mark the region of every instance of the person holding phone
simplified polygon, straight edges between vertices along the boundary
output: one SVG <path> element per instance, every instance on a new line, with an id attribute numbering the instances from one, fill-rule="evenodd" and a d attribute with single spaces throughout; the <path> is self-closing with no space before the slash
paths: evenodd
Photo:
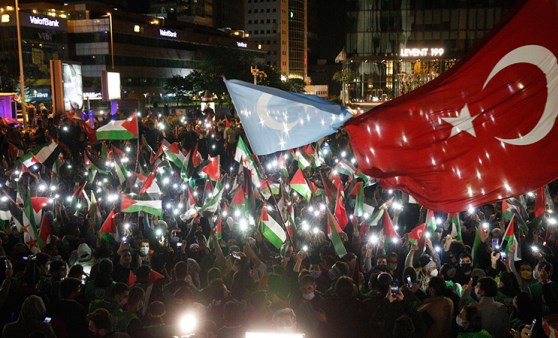
<path id="1" fill-rule="evenodd" d="M 453 301 L 449 298 L 444 296 L 446 289 L 445 281 L 440 277 L 434 277 L 429 280 L 427 289 L 429 296 L 417 310 L 419 313 L 424 312 L 431 318 L 432 322 L 427 329 L 425 336 L 428 337 L 450 337 L 454 318 L 454 308 Z"/>
<path id="2" fill-rule="evenodd" d="M 8 324 L 2 329 L 2 338 L 21 337 L 27 337 L 33 334 L 41 334 L 45 337 L 50 338 L 55 338 L 57 337 L 53 329 L 49 323 L 45 323 L 46 306 L 41 298 L 36 295 L 31 295 L 26 298 L 22 305 L 19 318 L 15 321 Z"/>

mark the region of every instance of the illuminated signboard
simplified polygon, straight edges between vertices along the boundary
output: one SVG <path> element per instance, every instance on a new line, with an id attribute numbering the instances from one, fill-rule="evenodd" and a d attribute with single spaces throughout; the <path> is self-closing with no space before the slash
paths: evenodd
<path id="1" fill-rule="evenodd" d="M 117 100 L 121 99 L 121 88 L 120 73 L 103 71 L 101 80 L 102 90 L 102 94 L 103 100 L 108 101 Z"/>
<path id="2" fill-rule="evenodd" d="M 34 16 L 30 15 L 32 16 L 29 16 L 29 21 L 32 25 L 36 25 L 48 27 L 54 27 L 59 28 L 60 26 L 60 21 L 58 20 L 52 20 L 46 17 L 42 17 Z"/>
<path id="3" fill-rule="evenodd" d="M 442 48 L 402 48 L 400 52 L 400 56 L 403 57 L 439 57 L 443 55 L 444 53 L 444 49 Z"/>
<path id="4" fill-rule="evenodd" d="M 177 38 L 177 32 L 169 30 L 161 29 L 159 29 L 159 32 L 160 36 L 166 37 Z"/>
<path id="5" fill-rule="evenodd" d="M 236 43 L 238 47 L 247 48 L 248 46 L 249 45 L 245 42 L 243 42 L 237 41 Z"/>
<path id="6" fill-rule="evenodd" d="M 63 83 L 65 110 L 67 111 L 80 109 L 83 104 L 83 97 L 82 76 L 81 65 L 67 62 L 62 62 L 62 77 Z"/>

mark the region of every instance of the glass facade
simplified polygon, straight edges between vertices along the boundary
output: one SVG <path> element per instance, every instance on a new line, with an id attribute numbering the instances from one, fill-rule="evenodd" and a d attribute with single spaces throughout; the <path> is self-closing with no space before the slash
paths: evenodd
<path id="1" fill-rule="evenodd" d="M 470 51 L 517 1 L 512 0 L 347 0 L 347 24 L 346 49 L 348 57 L 343 69 L 348 79 L 344 95 L 353 101 L 372 101 L 381 100 L 383 96 L 398 96 L 410 91 L 430 81 L 453 66 L 456 62 Z"/>
<path id="2" fill-rule="evenodd" d="M 301 79 L 306 79 L 306 73 L 307 64 L 306 55 L 307 48 L 306 43 L 306 22 L 307 24 L 306 15 L 306 0 L 289 0 L 289 15 L 288 20 L 289 24 L 289 28 L 288 32 L 289 36 L 289 77 L 293 77 Z"/>

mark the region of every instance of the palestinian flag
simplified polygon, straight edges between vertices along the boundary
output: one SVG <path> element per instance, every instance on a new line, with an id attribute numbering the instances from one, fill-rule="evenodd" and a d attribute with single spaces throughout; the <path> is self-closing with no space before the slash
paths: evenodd
<path id="1" fill-rule="evenodd" d="M 48 168 L 52 168 L 52 166 L 57 159 L 62 149 L 56 142 L 52 141 L 52 142 L 41 145 L 33 149 L 24 155 L 20 160 L 27 168 L 29 168 L 38 163 L 42 164 Z"/>
<path id="2" fill-rule="evenodd" d="M 375 210 L 368 222 L 371 226 L 376 226 L 381 218 L 382 218 L 383 214 L 388 207 L 393 203 L 395 197 L 391 197 L 390 199 L 383 203 L 380 207 Z"/>
<path id="3" fill-rule="evenodd" d="M 311 190 L 305 179 L 301 169 L 299 168 L 295 174 L 292 178 L 289 184 L 291 188 L 292 189 L 297 192 L 304 198 L 308 201 L 310 200 L 311 196 Z"/>
<path id="4" fill-rule="evenodd" d="M 252 154 L 250 150 L 241 137 L 239 137 L 236 150 L 234 159 L 251 172 L 251 178 L 254 185 L 257 186 L 259 185 L 261 176 L 254 159 L 252 158 Z"/>
<path id="5" fill-rule="evenodd" d="M 365 201 L 364 192 L 364 186 L 361 182 L 357 182 L 359 183 L 355 186 L 356 192 L 355 204 L 354 211 L 354 215 L 360 217 L 364 215 L 365 214 L 364 199 Z"/>
<path id="6" fill-rule="evenodd" d="M 88 211 L 88 225 L 90 229 L 92 229 L 95 233 L 100 230 L 101 224 L 101 215 L 98 203 L 97 202 L 96 197 L 93 191 L 91 191 L 91 202 L 90 207 Z"/>
<path id="7" fill-rule="evenodd" d="M 303 170 L 309 166 L 310 166 L 310 163 L 301 152 L 297 149 L 295 152 L 295 159 L 298 163 L 298 167 Z"/>
<path id="8" fill-rule="evenodd" d="M 336 164 L 332 173 L 342 174 L 347 176 L 351 179 L 353 179 L 355 174 L 356 170 L 353 165 L 349 163 L 346 159 L 342 159 Z"/>
<path id="9" fill-rule="evenodd" d="M 452 213 L 448 214 L 448 221 L 452 228 L 451 229 L 451 234 L 452 238 L 454 238 L 459 241 L 462 241 L 461 224 L 459 213 Z"/>
<path id="10" fill-rule="evenodd" d="M 279 250 L 284 242 L 287 240 L 287 235 L 279 223 L 278 223 L 270 216 L 268 214 L 265 204 L 263 204 L 261 212 L 261 217 L 260 219 L 262 227 L 262 235 L 272 244 Z"/>
<path id="11" fill-rule="evenodd" d="M 342 257 L 347 254 L 346 248 L 345 247 L 340 236 L 340 232 L 342 232 L 341 228 L 329 209 L 327 209 L 328 215 L 327 230 L 328 236 L 332 242 L 335 251 L 338 256 Z"/>
<path id="12" fill-rule="evenodd" d="M 501 248 L 508 256 L 510 253 L 510 248 L 515 247 L 514 257 L 514 261 L 518 261 L 521 260 L 518 252 L 519 248 L 517 238 L 515 235 L 515 227 L 514 216 L 512 216 L 502 240 Z"/>
<path id="13" fill-rule="evenodd" d="M 142 211 L 156 216 L 162 217 L 163 215 L 162 204 L 162 200 L 136 200 L 132 199 L 125 195 L 122 195 L 121 202 L 121 212 L 130 213 Z"/>
<path id="14" fill-rule="evenodd" d="M 138 130 L 138 125 L 136 115 L 132 115 L 132 116 L 125 120 L 112 120 L 107 124 L 97 129 L 96 132 L 97 140 L 127 140 L 134 139 L 138 138 L 139 133 Z"/>
<path id="15" fill-rule="evenodd" d="M 346 227 L 349 222 L 342 195 L 342 193 L 341 189 L 338 189 L 337 194 L 335 209 L 335 215 L 339 223 L 342 230 Z"/>
<path id="16" fill-rule="evenodd" d="M 217 181 L 217 183 L 213 192 L 213 196 L 199 209 L 199 212 L 206 211 L 211 213 L 215 213 L 219 207 L 222 198 L 223 190 L 224 190 L 221 181 Z"/>
<path id="17" fill-rule="evenodd" d="M 545 188 L 544 186 L 536 190 L 535 207 L 535 217 L 538 217 L 546 212 L 547 207 L 546 203 Z"/>
<path id="18" fill-rule="evenodd" d="M 154 170 L 152 172 L 146 179 L 142 187 L 139 192 L 140 195 L 144 194 L 152 185 L 156 177 L 157 172 L 158 170 L 158 166 L 155 166 Z"/>
<path id="19" fill-rule="evenodd" d="M 426 217 L 426 221 L 427 231 L 431 232 L 430 233 L 430 234 L 434 234 L 437 228 L 437 224 L 435 214 L 433 210 L 428 210 L 427 213 Z"/>
<path id="20" fill-rule="evenodd" d="M 120 184 L 124 184 L 126 182 L 127 178 L 131 176 L 131 174 L 128 170 L 126 166 L 122 164 L 122 162 L 116 156 L 115 159 L 115 172 Z"/>
<path id="21" fill-rule="evenodd" d="M 48 244 L 51 242 L 51 236 L 53 233 L 53 221 L 52 216 L 49 212 L 43 217 L 39 231 L 39 236 L 43 242 L 43 243 Z"/>
<path id="22" fill-rule="evenodd" d="M 216 222 L 214 230 L 216 239 L 219 240 L 223 239 L 222 238 L 222 221 L 221 216 L 217 216 L 217 222 Z"/>
<path id="23" fill-rule="evenodd" d="M 388 212 L 384 212 L 383 217 L 383 228 L 384 244 L 385 246 L 391 242 L 392 243 L 398 243 L 400 239 L 395 229 L 392 221 L 390 217 Z"/>
<path id="24" fill-rule="evenodd" d="M 502 200 L 502 216 L 506 221 L 510 221 L 515 214 L 515 221 L 519 223 L 521 230 L 526 233 L 528 232 L 528 228 L 526 223 L 521 215 L 523 210 L 522 211 L 522 206 L 520 201 L 514 198 L 511 198 Z"/>
<path id="25" fill-rule="evenodd" d="M 187 157 L 181 152 L 178 141 L 167 146 L 163 146 L 163 150 L 168 160 L 178 167 L 182 171 L 187 172 L 187 167 L 189 162 Z"/>
<path id="26" fill-rule="evenodd" d="M 422 223 L 413 229 L 408 235 L 408 240 L 411 244 L 416 245 L 418 245 L 426 229 L 426 223 Z"/>
<path id="27" fill-rule="evenodd" d="M 156 179 L 154 179 L 151 183 L 150 185 L 145 191 L 149 196 L 154 197 L 159 197 L 162 193 L 159 186 L 158 185 Z M 135 173 L 136 177 L 136 180 L 135 187 L 144 186 L 148 179 L 149 178 L 139 173 Z"/>
<path id="28" fill-rule="evenodd" d="M 209 159 L 209 163 L 201 169 L 201 173 L 202 173 L 211 179 L 211 180 L 216 181 L 219 179 L 220 175 L 220 157 L 218 154 L 216 157 L 212 158 Z"/>
<path id="29" fill-rule="evenodd" d="M 277 163 L 279 169 L 281 174 L 281 176 L 286 178 L 288 175 L 288 173 L 286 161 L 283 155 L 283 153 L 280 153 Z"/>
<path id="30" fill-rule="evenodd" d="M 239 187 L 230 203 L 231 207 L 235 207 L 237 210 L 240 209 L 245 209 L 246 205 L 245 195 L 242 186 L 239 186 Z"/>
<path id="31" fill-rule="evenodd" d="M 272 194 L 275 195 L 279 194 L 280 190 L 279 185 L 278 183 L 270 183 L 270 182 L 263 179 L 261 179 L 260 182 L 259 188 L 262 195 L 266 200 L 270 198 Z"/>
<path id="32" fill-rule="evenodd" d="M 478 261 L 478 255 L 477 253 L 479 249 L 481 243 L 480 236 L 480 231 L 484 231 L 481 226 L 477 225 L 473 245 L 471 250 L 471 254 L 473 261 L 473 266 L 478 266 L 479 262 Z"/>
<path id="33" fill-rule="evenodd" d="M 98 234 L 102 240 L 109 242 L 113 241 L 118 241 L 118 230 L 115 218 L 117 216 L 116 215 L 113 208 L 109 214 L 106 219 L 101 228 Z"/>
<path id="34" fill-rule="evenodd" d="M 292 202 L 288 207 L 288 218 L 287 229 L 289 237 L 292 238 L 297 227 L 295 221 L 294 205 Z"/>
<path id="35" fill-rule="evenodd" d="M 187 190 L 187 200 L 186 204 L 188 209 L 191 209 L 196 207 L 197 203 L 197 201 L 190 187 L 188 185 Z"/>
<path id="36" fill-rule="evenodd" d="M 50 198 L 44 197 L 32 197 L 31 200 L 33 216 L 33 221 L 35 226 L 41 223 L 42 216 L 43 212 L 43 208 L 48 205 L 49 199 Z"/>

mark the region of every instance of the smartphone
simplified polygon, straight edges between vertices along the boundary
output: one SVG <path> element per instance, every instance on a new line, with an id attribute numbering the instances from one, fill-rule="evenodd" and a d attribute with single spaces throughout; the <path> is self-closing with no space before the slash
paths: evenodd
<path id="1" fill-rule="evenodd" d="M 413 284 L 410 276 L 407 275 L 406 278 L 408 288 L 412 288 Z"/>
<path id="2" fill-rule="evenodd" d="M 4 260 L 5 266 L 6 271 L 9 267 L 8 260 L 6 258 L 5 262 Z"/>
<path id="3" fill-rule="evenodd" d="M 499 248 L 498 240 L 493 238 L 492 243 L 493 252 L 499 252 L 500 246 Z"/>
<path id="4" fill-rule="evenodd" d="M 45 317 L 44 322 L 45 323 L 49 324 L 51 322 L 52 318 L 50 317 Z"/>
<path id="5" fill-rule="evenodd" d="M 398 294 L 399 292 L 399 287 L 397 281 L 393 281 L 391 285 L 390 291 L 391 289 L 391 294 L 394 296 Z"/>
<path id="6" fill-rule="evenodd" d="M 500 252 L 501 258 L 503 260 L 507 259 L 506 258 L 506 253 L 503 251 Z"/>
<path id="7" fill-rule="evenodd" d="M 176 245 L 177 247 L 181 247 L 182 246 L 182 242 L 177 242 Z"/>

